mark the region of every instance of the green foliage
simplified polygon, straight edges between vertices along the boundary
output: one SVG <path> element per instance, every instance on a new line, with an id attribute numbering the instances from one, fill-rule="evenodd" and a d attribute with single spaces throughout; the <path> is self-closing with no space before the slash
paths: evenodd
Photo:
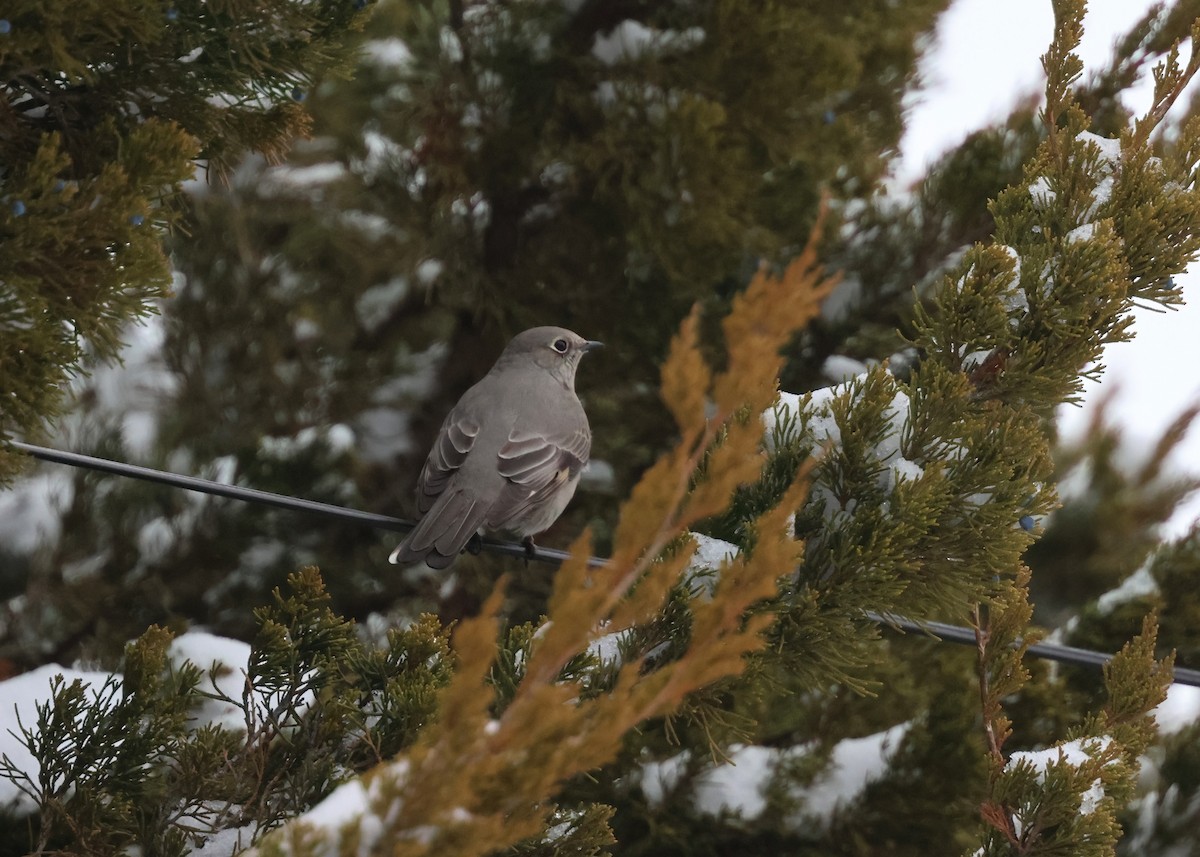
<path id="1" fill-rule="evenodd" d="M 1084 435 L 1073 444 L 1060 444 L 1055 454 L 1056 482 L 1072 484 L 1071 492 L 1025 558 L 1036 572 L 1032 590 L 1037 609 L 1035 615 L 1042 624 L 1059 624 L 1062 615 L 1114 588 L 1144 565 L 1160 545 L 1158 527 L 1166 522 L 1182 499 L 1198 486 L 1195 479 L 1177 474 L 1168 459 L 1194 420 L 1195 408 L 1182 413 L 1149 450 L 1132 450 L 1127 439 L 1108 422 L 1108 409 L 1102 411 Z M 1091 642 L 1110 649 L 1137 630 L 1144 609 L 1123 626 L 1118 635 L 1094 637 Z M 1172 586 L 1174 605 L 1187 596 L 1181 586 Z M 1076 628 L 1076 640 L 1082 641 L 1087 635 L 1086 627 Z M 1180 560 L 1187 554 L 1186 549 L 1180 551 Z M 1183 632 L 1177 625 L 1169 630 Z"/>
<path id="2" fill-rule="evenodd" d="M 1121 819 L 1122 825 L 1132 833 L 1118 844 L 1117 854 L 1128 855 L 1195 851 L 1195 828 L 1200 819 L 1200 802 L 1196 799 L 1200 792 L 1196 779 L 1198 756 L 1200 749 L 1200 725 L 1194 724 L 1164 738 L 1151 752 L 1159 763 L 1162 779 L 1151 786 L 1129 807 Z"/>
<path id="3" fill-rule="evenodd" d="M 583 381 L 598 445 L 596 453 L 612 463 L 624 488 L 663 448 L 662 412 L 651 387 L 671 330 L 697 299 L 719 308 L 752 271 L 754 255 L 783 259 L 807 237 L 822 185 L 865 189 L 881 174 L 881 154 L 899 140 L 900 93 L 916 58 L 912 35 L 927 29 L 944 2 L 867 3 L 835 29 L 816 26 L 831 11 L 820 4 L 760 3 L 750 15 L 741 3 L 634 5 L 591 3 L 577 14 L 561 5 L 385 3 L 376 10 L 353 82 L 318 89 L 312 100 L 322 138 L 301 161 L 321 171 L 246 169 L 230 196 L 203 200 L 201 218 L 236 231 L 238 263 L 232 264 L 224 231 L 180 247 L 179 263 L 189 279 L 171 352 L 184 364 L 190 401 L 225 409 L 237 396 L 200 367 L 227 362 L 256 388 L 254 408 L 239 402 L 230 433 L 356 420 L 371 393 L 414 413 L 399 467 L 360 475 L 369 501 L 403 504 L 407 495 L 380 487 L 410 483 L 442 414 L 490 363 L 499 344 L 526 325 L 587 318 L 588 334 L 611 344 L 604 361 Z M 649 49 L 601 62 L 592 50 L 619 26 L 644 26 L 659 35 Z M 432 343 L 445 343 L 454 361 L 432 361 L 436 384 L 406 388 L 397 383 Z M 265 356 L 288 360 L 289 372 L 280 378 L 257 368 Z M 230 316 L 256 320 L 253 343 L 228 326 Z M 188 445 L 208 442 L 188 431 Z"/>
<path id="4" fill-rule="evenodd" d="M 1074 395 L 1105 343 L 1125 338 L 1132 300 L 1177 301 L 1172 279 L 1195 253 L 1198 212 L 1187 142 L 1160 158 L 1151 156 L 1144 136 L 1126 134 L 1123 146 L 1086 134 L 1087 119 L 1072 100 L 1079 12 L 1063 7 L 1057 41 L 1045 59 L 1050 80 L 1045 138 L 1024 168 L 1024 176 L 992 205 L 996 243 L 971 247 L 914 314 L 911 336 L 922 360 L 902 381 L 877 369 L 847 384 L 795 400 L 789 413 L 775 413 L 772 452 L 782 462 L 817 455 L 811 499 L 796 517 L 797 533 L 808 537 L 804 567 L 785 587 L 769 660 L 779 660 L 758 674 L 784 676 L 777 687 L 798 696 L 833 679 L 852 684 L 877 674 L 886 686 L 903 680 L 917 664 L 882 666 L 864 610 L 959 619 L 971 601 L 992 600 L 994 610 L 975 614 L 987 647 L 984 652 L 984 717 L 996 766 L 990 786 L 978 780 L 963 786 L 1004 806 L 1048 800 L 1049 814 L 1036 831 L 986 802 L 983 817 L 997 828 L 990 846 L 998 850 L 1045 835 L 1055 848 L 1111 849 L 1116 837 L 1114 809 L 1128 799 L 1134 761 L 1148 739 L 1143 714 L 1161 698 L 1164 668 L 1143 663 L 1155 634 L 1146 628 L 1137 652 L 1114 663 L 1109 706 L 1139 726 L 1108 727 L 1115 737 L 1082 766 L 1007 765 L 1003 747 L 1012 727 L 999 704 L 1037 698 L 1039 724 L 1020 728 L 1024 741 L 1056 723 L 1068 733 L 1100 735 L 1104 728 L 1069 708 L 1087 703 L 1061 679 L 1039 670 L 1037 686 L 1028 688 L 1020 653 L 1032 638 L 1018 557 L 1032 539 L 1015 525 L 1019 517 L 1045 515 L 1052 505 L 1050 455 L 1041 420 Z M 1191 417 L 1186 414 L 1153 453 L 1130 488 L 1139 508 L 1162 516 L 1190 487 L 1160 480 L 1166 455 Z M 740 494 L 732 509 L 709 532 L 743 545 L 749 541 L 737 521 L 776 492 L 769 463 L 765 479 Z M 1109 804 L 1075 824 L 1081 794 L 1103 768 Z M 755 711 L 760 728 L 796 719 L 784 698 Z M 860 734 L 865 724 L 851 722 L 832 732 L 849 737 Z M 1168 68 L 1164 75 L 1178 84 L 1189 72 Z M 1142 531 L 1148 519 L 1135 517 L 1124 529 Z"/>
<path id="5" fill-rule="evenodd" d="M 316 76 L 337 67 L 339 47 L 356 14 L 351 3 L 245 2 L 160 4 L 16 0 L 3 10 L 8 29 L 0 45 L 0 80 L 4 80 L 0 113 L 0 201 L 0 331 L 0 394 L 5 402 L 0 439 L 39 431 L 45 418 L 58 414 L 67 382 L 94 361 L 117 357 L 124 326 L 155 311 L 172 280 L 161 240 L 177 219 L 180 184 L 193 175 L 198 158 L 219 172 L 249 150 L 278 158 L 307 124 L 307 116 L 291 95 L 306 90 Z M 0 449 L 0 481 L 9 479 L 21 460 Z"/>
<path id="6" fill-rule="evenodd" d="M 1200 566 L 1200 528 L 1193 527 L 1187 536 L 1158 553 L 1150 567 L 1150 572 L 1161 593 L 1159 611 L 1164 639 L 1174 647 L 1179 663 L 1194 668 L 1200 666 L 1200 597 L 1194 585 Z"/>
<path id="7" fill-rule="evenodd" d="M 386 818 L 322 832 L 291 824 L 266 847 L 303 853 L 340 833 L 344 849 L 466 852 L 505 845 L 515 854 L 939 854 L 1035 852 L 1112 853 L 1119 818 L 1137 847 L 1187 847 L 1195 819 L 1194 728 L 1154 744 L 1146 712 L 1160 696 L 1167 666 L 1154 658 L 1152 626 L 1108 670 L 1106 691 L 1093 673 L 1029 662 L 1031 591 L 1044 624 L 1073 622 L 1070 641 L 1112 651 L 1137 631 L 1152 606 L 1184 663 L 1197 652 L 1196 535 L 1154 555 L 1154 532 L 1189 484 L 1170 480 L 1165 458 L 1187 419 L 1131 471 L 1104 432 L 1051 457 L 1048 419 L 1095 372 L 1103 345 L 1127 337 L 1132 302 L 1176 303 L 1173 278 L 1197 252 L 1199 125 L 1162 117 L 1194 70 L 1171 59 L 1196 14 L 1190 1 L 1136 26 L 1101 77 L 1078 80 L 1079 4 L 1061 2 L 1044 112 L 1020 108 L 1002 128 L 983 130 L 938 164 L 910 197 L 876 195 L 918 44 L 943 2 L 799 3 L 578 4 L 408 3 L 380 3 L 351 81 L 310 86 L 318 136 L 281 167 L 250 160 L 190 205 L 188 234 L 176 238 L 179 293 L 166 307 L 167 389 L 149 462 L 313 498 L 395 511 L 446 405 L 485 369 L 505 336 L 529 323 L 565 322 L 613 346 L 583 392 L 614 486 L 587 492 L 560 533 L 590 520 L 616 571 L 518 569 L 505 594 L 480 608 L 500 561 L 464 558 L 447 579 L 378 573 L 388 548 L 364 531 L 79 475 L 63 516 L 65 536 L 10 577 L 26 599 L 4 619 L 0 652 L 22 666 L 83 651 L 103 656 L 149 623 L 198 623 L 256 639 L 243 696 L 218 680 L 183 695 L 240 709 L 238 730 L 163 722 L 169 777 L 150 764 L 45 805 L 32 825 L 66 849 L 65 826 L 108 820 L 106 847 L 184 848 L 186 824 L 245 830 L 246 842 L 348 783 Z M 251 25 L 205 33 L 200 59 L 235 51 L 265 77 L 222 111 L 207 96 L 237 87 L 206 66 L 186 112 L 136 123 L 148 134 L 121 169 L 174 182 L 166 126 L 224 169 L 253 134 L 264 152 L 302 111 L 262 109 L 253 97 L 286 98 L 294 84 L 274 66 L 306 47 L 280 28 L 270 56 L 252 50 Z M 831 199 L 821 256 L 845 278 L 820 318 L 776 360 L 783 304 L 752 325 L 716 329 L 720 307 L 743 304 L 755 257 L 785 259 L 809 232 L 822 191 Z M 898 735 L 866 785 L 827 812 L 817 810 L 839 748 Z M 979 653 L 881 629 L 873 614 L 974 622 Z M 1155 58 L 1166 58 L 1151 113 L 1133 125 L 1116 97 Z M 1116 604 L 1087 604 L 1146 561 L 1159 590 Z M 51 179 L 83 157 L 64 140 L 45 151 L 41 193 L 82 194 L 88 182 L 55 191 Z M 873 367 L 855 380 L 818 391 L 825 356 L 850 354 Z M 248 610 L 314 558 L 328 570 L 328 591 L 307 571 L 251 623 Z M 1084 495 L 1051 516 L 1055 484 L 1073 469 L 1091 468 Z M 162 675 L 149 642 L 126 657 L 127 683 Z M 742 778 L 760 802 L 711 810 L 720 783 Z M 806 556 L 763 556 L 791 513 L 790 533 L 806 541 Z M 1130 802 L 1140 757 L 1155 761 L 1158 790 Z M 112 457 L 128 457 L 112 425 L 81 438 Z M 373 649 L 344 616 L 399 629 Z M 657 460 L 620 521 L 611 497 Z M 124 717 L 113 690 L 90 727 L 100 749 L 109 718 Z M 287 22 L 323 5 L 270 3 L 261 12 Z M 683 528 L 728 540 L 701 561 Z M 78 344 L 56 327 L 55 366 L 78 358 Z M 811 459 L 813 492 L 803 503 L 792 493 L 797 471 Z M 594 49 L 629 31 L 648 38 L 634 51 Z M 655 368 L 667 354 L 666 408 L 652 401 Z M 218 13 L 258 21 L 259 10 L 228 2 Z M 442 624 L 483 613 L 460 625 L 453 657 Z M 760 412 L 768 411 L 765 455 L 754 446 Z M 176 35 L 139 30 L 148 52 Z M 143 547 L 162 528 L 174 536 L 160 553 Z M 672 342 L 668 335 L 696 300 L 702 305 Z M 694 433 L 711 408 L 729 419 Z M 791 394 L 770 408 L 775 376 Z M 1047 526 L 1029 534 L 1017 521 L 1028 514 Z M 657 458 L 674 434 L 681 451 Z"/>
<path id="8" fill-rule="evenodd" d="M 52 700 L 38 705 L 36 723 L 18 724 L 28 750 L 40 764 L 36 775 L 17 769 L 6 757 L 0 761 L 0 771 L 39 807 L 36 840 L 28 844 L 36 851 L 61 848 L 86 853 L 118 851 L 127 841 L 141 841 L 165 853 L 181 853 L 182 834 L 165 815 L 168 807 L 184 817 L 200 807 L 180 794 L 176 766 L 184 755 L 195 755 L 181 748 L 189 708 L 202 675 L 194 666 L 166 675 L 166 651 L 171 635 L 154 627 L 128 648 L 128 671 L 123 682 L 115 677 L 99 688 L 89 687 L 77 679 L 67 686 L 60 675 L 51 679 Z"/>
<path id="9" fill-rule="evenodd" d="M 509 857 L 598 857 L 609 853 L 608 847 L 616 842 L 607 824 L 613 809 L 600 805 L 589 805 L 576 810 L 556 809 L 547 820 L 546 830 L 538 836 L 521 842 L 502 852 Z"/>
<path id="10" fill-rule="evenodd" d="M 137 845 L 156 854 L 182 854 L 216 832 L 239 830 L 244 845 L 325 795 L 340 781 L 411 745 L 420 730 L 436 715 L 437 695 L 453 669 L 447 633 L 432 615 L 389 633 L 386 647 L 365 646 L 348 623 L 328 610 L 328 595 L 315 569 L 291 577 L 291 594 L 256 612 L 261 630 L 251 649 L 241 693 L 230 693 L 220 677 L 236 665 L 212 664 L 207 681 L 200 665 L 169 666 L 170 632 L 154 627 L 126 648 L 123 673 L 98 688 L 52 679 L 52 700 L 38 707 L 37 723 L 18 724 L 25 744 L 40 766 L 32 776 L 4 757 L 0 769 L 37 807 L 32 842 L 12 844 L 12 848 L 59 849 L 66 853 L 110 853 Z M 203 713 L 215 700 L 237 716 L 211 723 Z M 593 809 L 571 822 L 585 831 L 600 823 Z"/>
<path id="11" fill-rule="evenodd" d="M 1002 714 L 993 715 L 995 741 L 991 746 L 993 760 L 990 795 L 981 812 L 991 827 L 983 854 L 1057 854 L 1064 850 L 1083 855 L 1112 855 L 1120 833 L 1115 810 L 1131 799 L 1140 759 L 1154 733 L 1152 709 L 1163 700 L 1170 680 L 1171 660 L 1155 661 L 1153 653 L 1158 624 L 1151 617 L 1143 624 L 1143 633 L 1125 646 L 1104 670 L 1109 699 L 1104 712 L 1085 721 L 1072 740 L 1040 754 L 1020 753 L 1006 759 L 1000 752 L 1007 728 Z M 1016 689 L 1011 678 L 1005 687 L 991 685 L 986 695 L 998 713 L 1001 696 Z M 991 672 L 1005 660 L 983 653 L 981 664 Z M 1015 675 L 1001 666 L 1002 675 Z"/>
<path id="12" fill-rule="evenodd" d="M 262 489 L 403 513 L 426 445 L 452 401 L 488 368 L 500 343 L 524 325 L 564 321 L 611 346 L 581 385 L 596 437 L 595 458 L 611 465 L 616 477 L 605 492 L 582 490 L 559 533 L 594 525 L 600 552 L 608 550 L 613 501 L 666 445 L 671 430 L 652 390 L 671 329 L 698 298 L 707 306 L 705 327 L 753 271 L 752 255 L 784 259 L 808 236 L 822 187 L 834 187 L 834 198 L 868 196 L 900 134 L 901 97 L 918 55 L 917 33 L 928 31 L 945 0 L 861 3 L 851 18 L 821 3 L 762 3 L 749 15 L 738 2 L 626 7 L 593 2 L 579 15 L 558 4 L 456 5 L 392 1 L 374 6 L 351 81 L 328 76 L 310 87 L 315 136 L 280 167 L 253 158 L 193 199 L 171 246 L 177 294 L 164 306 L 166 372 L 153 448 L 122 447 L 87 431 L 70 442 L 76 448 L 169 469 L 226 474 Z M 91 656 L 109 656 L 150 621 L 173 626 L 192 620 L 243 638 L 253 630 L 243 605 L 262 602 L 292 569 L 310 562 L 325 568 L 338 612 L 360 619 L 400 602 L 453 617 L 474 612 L 499 568 L 487 559 L 462 561 L 455 586 L 373 573 L 390 548 L 359 528 L 317 525 L 296 529 L 288 516 L 221 503 L 202 505 L 138 487 L 86 481 L 71 495 L 69 544 L 12 574 L 11 591 L 31 590 L 40 604 L 17 619 L 20 633 L 0 642 L 0 654 L 31 666 L 40 657 L 73 657 L 82 634 Z M 59 573 L 64 563 L 103 556 L 92 584 L 112 603 L 138 603 L 138 615 L 111 623 Z M 355 440 L 352 454 L 272 453 L 264 438 L 284 438 L 346 426 Z M 606 64 L 592 50 L 626 20 L 664 34 L 655 49 Z M 524 576 L 514 595 L 517 622 L 541 615 L 550 577 Z M 140 550 L 137 533 L 159 520 L 180 535 L 160 564 Z M 224 55 L 214 46 L 192 64 L 197 94 L 212 86 L 203 59 Z M 667 48 L 671 32 L 708 34 L 686 49 Z M 262 74 L 270 76 L 290 48 L 274 46 Z M 248 16 L 273 15 L 277 2 L 247 12 L 241 3 L 225 6 Z M 14 641 L 48 640 L 40 655 Z M 193 25 L 185 3 L 174 28 Z M 253 29 L 247 28 L 207 39 L 240 39 Z M 70 617 L 62 626 L 40 620 L 54 613 Z M 345 1 L 328 20 L 338 20 L 353 4 Z M 317 15 L 324 4 L 292 4 Z"/>

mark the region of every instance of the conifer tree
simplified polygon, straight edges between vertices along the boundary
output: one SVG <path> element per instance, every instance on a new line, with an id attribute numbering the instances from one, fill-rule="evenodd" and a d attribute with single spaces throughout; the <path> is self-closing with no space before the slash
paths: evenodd
<path id="1" fill-rule="evenodd" d="M 212 6 L 201 3 L 50 3 L 16 0 L 0 12 L 0 68 L 4 106 L 0 116 L 0 282 L 0 397 L 0 439 L 38 432 L 42 420 L 58 411 L 67 382 L 94 361 L 116 358 L 125 325 L 154 311 L 172 282 L 161 240 L 177 216 L 180 184 L 193 176 L 198 159 L 218 175 L 251 150 L 278 159 L 309 122 L 299 103 L 312 81 L 336 67 L 338 48 L 357 12 L 350 2 L 233 2 Z M 20 459 L 0 448 L 0 479 L 10 477 Z"/>
<path id="2" fill-rule="evenodd" d="M 315 137 L 282 166 L 250 158 L 188 204 L 189 232 L 173 242 L 181 285 L 166 309 L 161 371 L 170 376 L 153 444 L 134 449 L 100 406 L 81 418 L 98 450 L 295 494 L 391 511 L 400 505 L 431 427 L 512 330 L 554 320 L 608 341 L 618 355 L 581 385 L 612 481 L 584 487 L 579 510 L 555 534 L 590 524 L 554 576 L 464 556 L 448 580 L 379 572 L 390 545 L 376 534 L 78 476 L 55 544 L 15 562 L 24 600 L 9 602 L 0 651 L 23 667 L 81 652 L 122 661 L 121 675 L 96 695 L 66 683 L 25 732 L 43 776 L 0 762 L 23 796 L 6 849 L 184 851 L 215 835 L 231 851 L 256 841 L 266 853 L 647 854 L 1155 854 L 1194 848 L 1196 724 L 1159 734 L 1150 713 L 1166 692 L 1172 659 L 1195 666 L 1197 536 L 1163 547 L 1151 531 L 1190 485 L 1163 480 L 1163 462 L 1190 413 L 1131 474 L 1118 467 L 1113 438 L 1098 430 L 1082 448 L 1053 450 L 1053 413 L 1094 369 L 1104 345 L 1126 337 L 1133 302 L 1177 303 L 1175 277 L 1200 250 L 1200 118 L 1166 119 L 1200 61 L 1180 62 L 1200 11 L 1186 1 L 1150 14 L 1118 45 L 1111 68 L 1085 83 L 1074 53 L 1086 18 L 1080 0 L 1058 1 L 1044 106 L 967 140 L 902 203 L 876 195 L 919 41 L 944 3 L 871 3 L 851 15 L 816 4 L 640 3 L 381 3 L 373 15 L 353 76 L 314 87 Z M 1033 619 L 1072 642 L 1119 653 L 1102 674 L 1032 661 Z M 191 620 L 252 641 L 240 663 L 185 663 L 188 636 L 170 638 Z M 973 625 L 974 651 L 887 629 L 889 614 Z M 1155 102 L 1145 117 L 1126 116 L 1116 96 L 1155 62 Z M 1088 490 L 1056 512 L 1056 482 L 1084 465 Z M 866 371 L 828 387 L 828 356 L 856 358 Z M 1154 583 L 1132 599 L 1103 595 L 1139 570 Z M 875 758 L 866 782 L 838 784 L 850 756 Z M 839 281 L 814 319 L 819 286 L 818 257 Z M 234 716 L 208 726 L 188 719 L 215 702 Z M 590 551 L 610 556 L 608 567 L 587 569 Z"/>

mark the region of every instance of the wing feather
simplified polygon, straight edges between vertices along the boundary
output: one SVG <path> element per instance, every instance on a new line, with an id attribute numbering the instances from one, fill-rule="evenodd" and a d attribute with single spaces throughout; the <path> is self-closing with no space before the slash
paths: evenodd
<path id="1" fill-rule="evenodd" d="M 431 567 L 439 569 L 447 567 L 462 550 L 471 537 L 484 522 L 487 512 L 484 505 L 460 489 L 453 489 L 440 496 L 429 511 L 396 548 L 388 559 L 393 564 L 410 565 L 423 560 Z"/>
<path id="2" fill-rule="evenodd" d="M 555 494 L 565 482 L 573 480 L 587 463 L 590 450 L 591 434 L 586 427 L 566 435 L 555 437 L 513 432 L 499 454 L 499 472 L 507 481 L 488 513 L 487 524 L 490 528 L 502 528 L 514 521 L 520 520 L 531 507 L 539 506 Z"/>
<path id="3" fill-rule="evenodd" d="M 554 479 L 556 473 L 565 467 L 573 474 L 578 472 L 588 461 L 591 437 L 590 431 L 585 428 L 560 437 L 549 437 L 527 434 L 511 436 L 499 453 L 499 471 L 501 476 L 514 483 L 536 490 L 544 486 Z"/>
<path id="4" fill-rule="evenodd" d="M 445 489 L 451 477 L 463 465 L 480 431 L 480 424 L 461 414 L 457 409 L 449 414 L 424 464 L 417 484 L 417 506 L 420 513 L 428 512 Z"/>

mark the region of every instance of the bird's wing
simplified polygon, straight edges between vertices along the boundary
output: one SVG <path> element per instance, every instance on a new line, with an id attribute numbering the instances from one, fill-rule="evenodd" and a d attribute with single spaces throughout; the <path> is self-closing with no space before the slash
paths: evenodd
<path id="1" fill-rule="evenodd" d="M 548 437 L 543 434 L 514 430 L 498 453 L 498 471 L 506 482 L 489 513 L 487 522 L 489 527 L 500 528 L 531 506 L 538 504 L 560 487 L 563 481 L 575 477 L 587 462 L 590 453 L 591 431 L 585 427 L 566 434 Z"/>
<path id="2" fill-rule="evenodd" d="M 421 518 L 417 525 L 392 552 L 388 562 L 401 565 L 410 565 L 422 560 L 432 568 L 439 569 L 447 567 L 461 551 L 483 523 L 488 511 L 487 505 L 459 487 L 453 487 L 437 497 L 431 510 Z"/>
<path id="3" fill-rule="evenodd" d="M 423 514 L 429 511 L 446 488 L 447 483 L 463 464 L 480 431 L 480 424 L 456 408 L 447 417 L 422 469 L 417 486 L 417 508 Z"/>

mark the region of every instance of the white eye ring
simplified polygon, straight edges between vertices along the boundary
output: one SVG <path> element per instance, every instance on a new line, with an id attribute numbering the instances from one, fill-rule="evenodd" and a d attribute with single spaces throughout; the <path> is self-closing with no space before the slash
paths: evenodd
<path id="1" fill-rule="evenodd" d="M 558 338 L 553 342 L 551 346 L 553 350 L 560 354 L 565 354 L 568 349 L 568 342 L 562 338 Z"/>

